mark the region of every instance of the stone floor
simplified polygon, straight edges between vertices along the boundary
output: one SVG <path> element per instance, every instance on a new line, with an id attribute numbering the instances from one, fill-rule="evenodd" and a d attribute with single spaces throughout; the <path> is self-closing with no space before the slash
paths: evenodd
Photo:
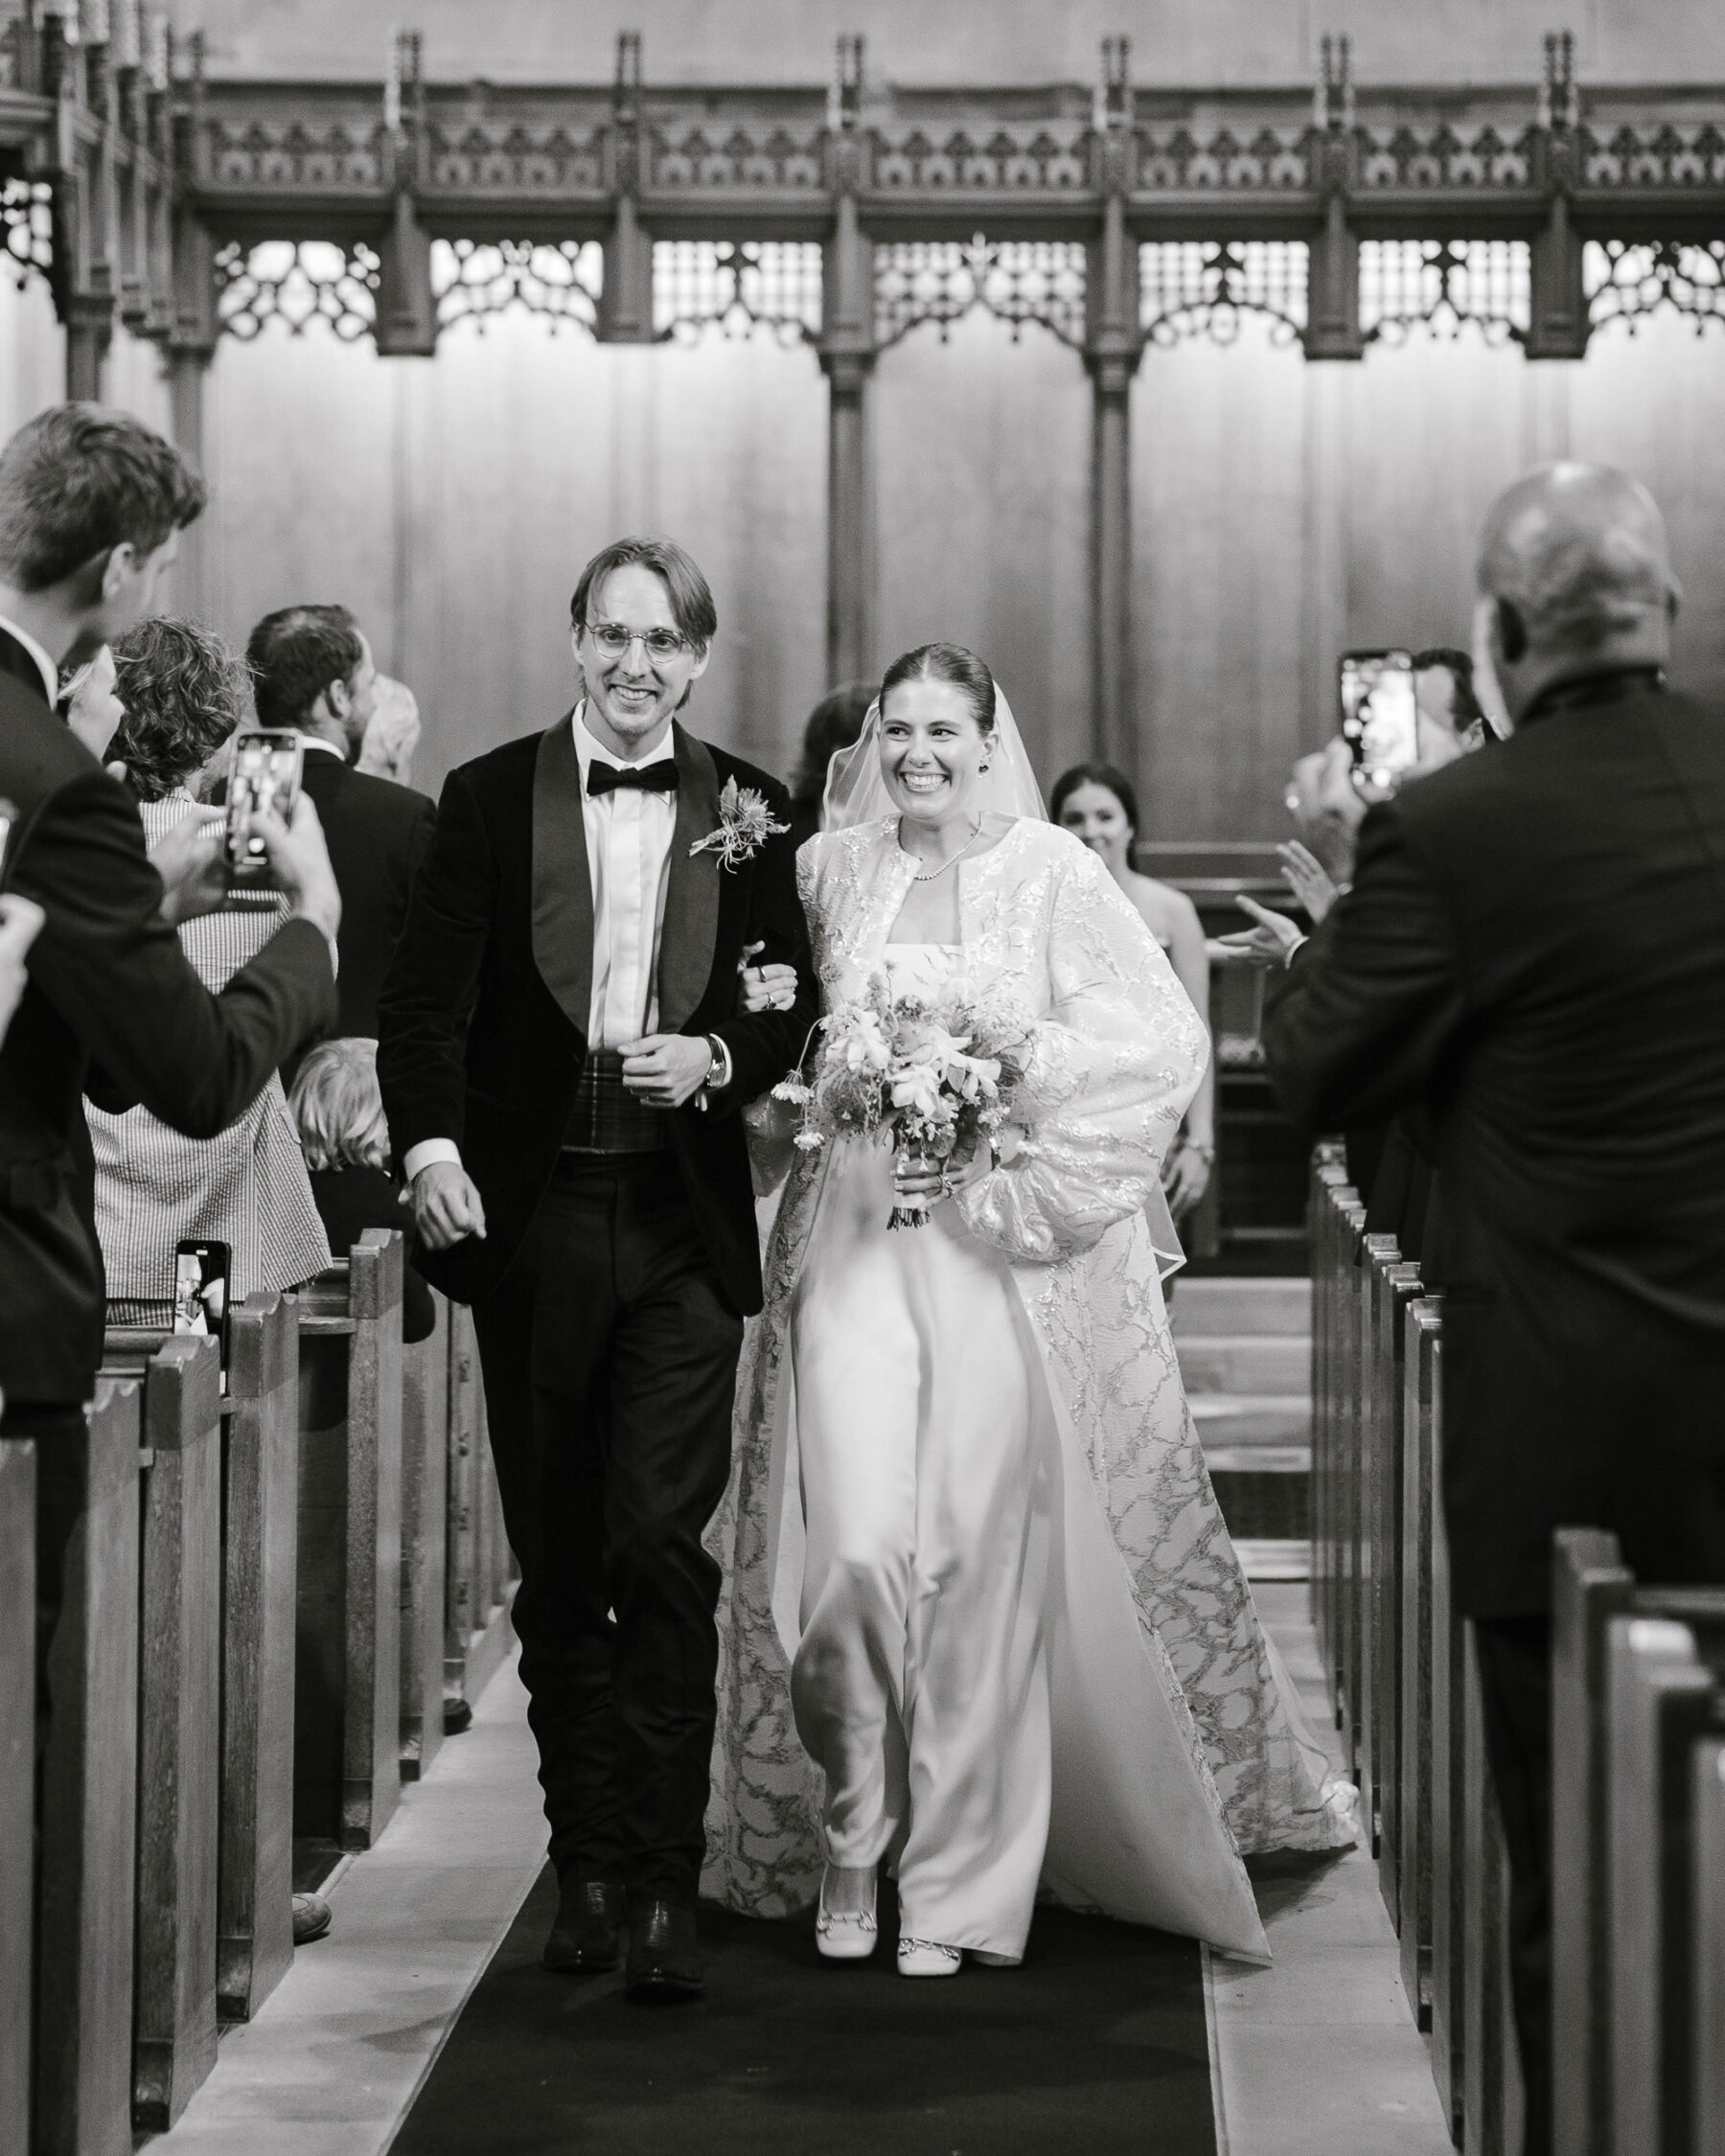
<path id="1" fill-rule="evenodd" d="M 381 2156 L 469 1992 L 514 1916 L 541 1864 L 545 1838 L 522 1695 L 513 1660 L 493 1679 L 470 1732 L 444 1745 L 426 1781 L 412 1787 L 376 1848 L 349 1862 L 328 1888 L 335 1917 L 332 1936 L 304 1950 L 255 2023 L 225 2035 L 216 2070 L 173 2131 L 150 2145 L 163 2156 Z M 1402 1994 L 1394 1943 L 1369 1862 L 1360 1851 L 1320 1863 L 1271 1860 L 1255 1883 L 1276 1965 L 1261 1971 L 1214 1958 L 1207 1975 L 1218 2086 L 1219 2147 L 1227 2156 L 1442 2156 L 1449 2148 L 1425 2055 Z M 1318 1727 L 1330 1727 L 1301 1584 L 1265 1582 L 1254 1591 Z"/>

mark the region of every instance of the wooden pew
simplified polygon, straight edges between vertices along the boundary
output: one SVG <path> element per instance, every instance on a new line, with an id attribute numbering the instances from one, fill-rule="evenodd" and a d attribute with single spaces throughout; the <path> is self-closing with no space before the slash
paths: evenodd
<path id="1" fill-rule="evenodd" d="M 1392 1922 L 1399 1927 L 1400 1755 L 1404 1365 L 1404 1326 L 1407 1308 L 1420 1292 L 1419 1268 L 1404 1261 L 1393 1238 L 1369 1237 L 1366 1289 L 1370 1411 L 1364 1457 L 1363 1536 L 1371 1554 L 1366 1575 L 1370 1643 L 1364 1673 L 1369 1740 L 1368 1776 L 1362 1774 L 1362 1805 L 1368 1800 L 1376 1820 L 1380 1891 Z M 1418 2012 L 1416 1992 L 1410 1999 Z"/>
<path id="2" fill-rule="evenodd" d="M 1336 1329 L 1335 1301 L 1339 1289 L 1338 1267 L 1339 1195 L 1347 1183 L 1340 1147 L 1327 1141 L 1315 1149 L 1309 1209 L 1313 1261 L 1312 1411 L 1312 1458 L 1311 1480 L 1312 1553 L 1311 1609 L 1322 1665 L 1335 1677 L 1335 1438 L 1337 1376 L 1333 1365 Z"/>
<path id="3" fill-rule="evenodd" d="M 215 2064 L 220 1718 L 221 1498 L 219 1347 L 215 1338 L 169 1339 L 150 1359 L 145 1379 L 138 1785 L 134 2124 L 160 2132 L 172 2124 Z"/>
<path id="4" fill-rule="evenodd" d="M 1435 1733 L 1440 1714 L 1443 1726 L 1443 1820 L 1448 1827 L 1451 1758 L 1448 1739 L 1452 1704 L 1447 1691 L 1456 1652 L 1449 1593 L 1447 1545 L 1442 1539 L 1441 1496 L 1432 1477 L 1440 1306 L 1439 1298 L 1417 1296 L 1399 1313 L 1403 1337 L 1401 1446 L 1399 1683 L 1396 1702 L 1398 1768 L 1394 1833 L 1402 1980 L 1420 2029 L 1434 2030 L 1433 1906 L 1434 1846 L 1439 1804 Z M 1450 2076 L 1443 2076 L 1438 2085 L 1447 2101 Z M 1437 1594 L 1439 1567 L 1442 1574 L 1441 1601 Z M 1434 2035 L 1434 2064 L 1439 2052 Z"/>
<path id="5" fill-rule="evenodd" d="M 249 2020 L 285 1973 L 292 1959 L 292 1813 L 297 1546 L 299 1307 L 295 1298 L 271 1292 L 251 1296 L 229 1312 L 229 1390 L 224 1464 L 222 1758 L 218 1970 L 218 2012 L 226 2021 Z"/>
<path id="6" fill-rule="evenodd" d="M 137 1801 L 139 1515 L 141 1384 L 101 1380 L 72 1467 L 81 1485 L 82 1508 L 67 1550 L 63 1603 L 47 1665 L 52 1718 L 44 1766 L 39 1848 L 33 2156 L 130 2156 L 132 2145 L 133 1900 Z"/>
<path id="7" fill-rule="evenodd" d="M 1701 1660 L 1695 1626 L 1668 1617 L 1626 1614 L 1609 1619 L 1607 1646 L 1611 2076 L 1613 2147 L 1627 2156 L 1690 2156 L 1695 2052 L 1719 2047 L 1721 2030 L 1696 2022 L 1691 1989 L 1696 1931 L 1692 1853 L 1695 1757 L 1701 1738 L 1725 1727 L 1714 1670 Z M 1695 1600 L 1708 1603 L 1716 1657 L 1725 1646 L 1724 1593 Z"/>
<path id="8" fill-rule="evenodd" d="M 401 1775 L 404 1782 L 417 1779 L 429 1769 L 443 1739 L 448 1446 L 450 1307 L 443 1295 L 435 1293 L 436 1329 L 428 1338 L 403 1349 L 402 1492 L 401 1591 Z"/>
<path id="9" fill-rule="evenodd" d="M 0 1439 L 0 1938 L 7 1945 L 0 1957 L 0 2149 L 24 2150 L 29 2142 L 32 2014 L 32 1953 L 34 1930 L 34 1895 L 35 1673 L 35 1445 L 28 1439 Z"/>
<path id="10" fill-rule="evenodd" d="M 370 1229 L 355 1245 L 350 1258 L 308 1285 L 299 1296 L 300 1369 L 299 1555 L 294 1787 L 295 1837 L 353 1848 L 370 1846 L 393 1814 L 400 1798 L 402 1237 L 397 1230 Z"/>
<path id="11" fill-rule="evenodd" d="M 1487 1758 L 1476 1641 L 1472 1620 L 1463 1620 L 1461 1691 L 1460 1948 L 1462 1963 L 1462 2146 L 1467 2156 L 1518 2156 L 1522 2146 L 1522 2100 L 1518 2053 L 1513 2024 L 1508 1967 L 1508 1860 Z"/>
<path id="12" fill-rule="evenodd" d="M 1552 1586 L 1552 1709 L 1553 1749 L 1552 1844 L 1553 2138 L 1555 2145 L 1578 2156 L 1604 2156 L 1610 2145 L 1609 1950 L 1606 1704 L 1607 1628 L 1610 1618 L 1630 1607 L 1635 1578 L 1622 1564 L 1615 1536 L 1592 1529 L 1563 1529 L 1555 1537 Z"/>
<path id="13" fill-rule="evenodd" d="M 475 1701 L 510 1648 L 507 1582 L 511 1573 L 494 1469 L 490 1460 L 478 1352 L 470 1310 L 453 1304 L 449 1316 L 447 1611 L 445 1651 L 445 1697 L 450 1701 Z"/>
<path id="14" fill-rule="evenodd" d="M 1343 1205 L 1339 1232 L 1338 1408 L 1336 1440 L 1337 1660 L 1338 1717 L 1345 1764 L 1357 1782 L 1359 1777 L 1361 1693 L 1361 1485 L 1360 1457 L 1364 1406 L 1364 1356 L 1365 1318 L 1360 1260 L 1366 1215 L 1365 1204 L 1356 1199 Z"/>
<path id="15" fill-rule="evenodd" d="M 1725 2027 L 1725 1738 L 1708 1736 L 1695 1746 L 1691 1755 L 1694 1936 L 1691 1967 L 1693 2026 L 1700 2037 L 1693 2047 L 1691 2089 L 1694 2156 L 1725 2156 L 1725 2046 L 1717 2035 Z"/>
<path id="16" fill-rule="evenodd" d="M 1429 2049 L 1438 2091 L 1453 2139 L 1460 2140 L 1464 2107 L 1466 1870 L 1463 1860 L 1465 1813 L 1464 1647 L 1462 1625 L 1454 1609 L 1446 1523 L 1443 1508 L 1442 1361 L 1441 1312 L 1438 1298 L 1424 1298 L 1409 1307 L 1409 1389 L 1416 1388 L 1419 1416 L 1414 1437 L 1424 1468 L 1423 1496 L 1430 1525 L 1430 1660 L 1426 1689 L 1430 1705 L 1429 1824 L 1409 1828 L 1409 1840 L 1429 1848 L 1431 1954 Z"/>

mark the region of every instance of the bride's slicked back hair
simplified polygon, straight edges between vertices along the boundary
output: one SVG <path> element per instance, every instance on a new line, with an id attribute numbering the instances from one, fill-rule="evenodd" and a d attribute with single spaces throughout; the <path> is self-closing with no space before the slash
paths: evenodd
<path id="1" fill-rule="evenodd" d="M 987 663 L 968 649 L 950 643 L 933 641 L 905 654 L 889 666 L 882 680 L 879 700 L 883 709 L 890 690 L 904 682 L 917 679 L 942 681 L 956 687 L 968 700 L 981 733 L 986 736 L 994 731 L 996 709 L 996 683 Z"/>

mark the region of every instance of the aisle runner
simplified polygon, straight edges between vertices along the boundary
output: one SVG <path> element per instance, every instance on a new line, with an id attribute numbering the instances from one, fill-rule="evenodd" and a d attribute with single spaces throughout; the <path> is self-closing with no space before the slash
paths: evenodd
<path id="1" fill-rule="evenodd" d="M 896 1977 L 885 1945 L 878 1965 L 832 1967 L 817 1961 L 810 1923 L 761 1924 L 702 1908 L 709 1991 L 701 2004 L 657 2009 L 630 2004 L 617 1976 L 578 1981 L 542 1972 L 538 1958 L 557 1904 L 548 1867 L 482 1978 L 392 2147 L 399 2156 L 760 2156 L 764 2149 L 820 2156 L 1215 2156 L 1199 1952 L 1191 1941 L 1057 1911 L 1039 1912 L 1026 1962 L 1015 1972 L 967 1968 L 957 1979 L 912 1983 Z"/>

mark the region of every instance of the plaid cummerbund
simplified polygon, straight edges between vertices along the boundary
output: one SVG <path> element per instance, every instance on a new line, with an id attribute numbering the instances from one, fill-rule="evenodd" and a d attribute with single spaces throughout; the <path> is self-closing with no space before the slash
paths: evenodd
<path id="1" fill-rule="evenodd" d="M 609 1050 L 591 1050 L 585 1061 L 571 1115 L 564 1139 L 564 1150 L 586 1154 L 632 1154 L 659 1150 L 669 1145 L 668 1112 L 644 1106 L 623 1088 L 621 1054 Z"/>

